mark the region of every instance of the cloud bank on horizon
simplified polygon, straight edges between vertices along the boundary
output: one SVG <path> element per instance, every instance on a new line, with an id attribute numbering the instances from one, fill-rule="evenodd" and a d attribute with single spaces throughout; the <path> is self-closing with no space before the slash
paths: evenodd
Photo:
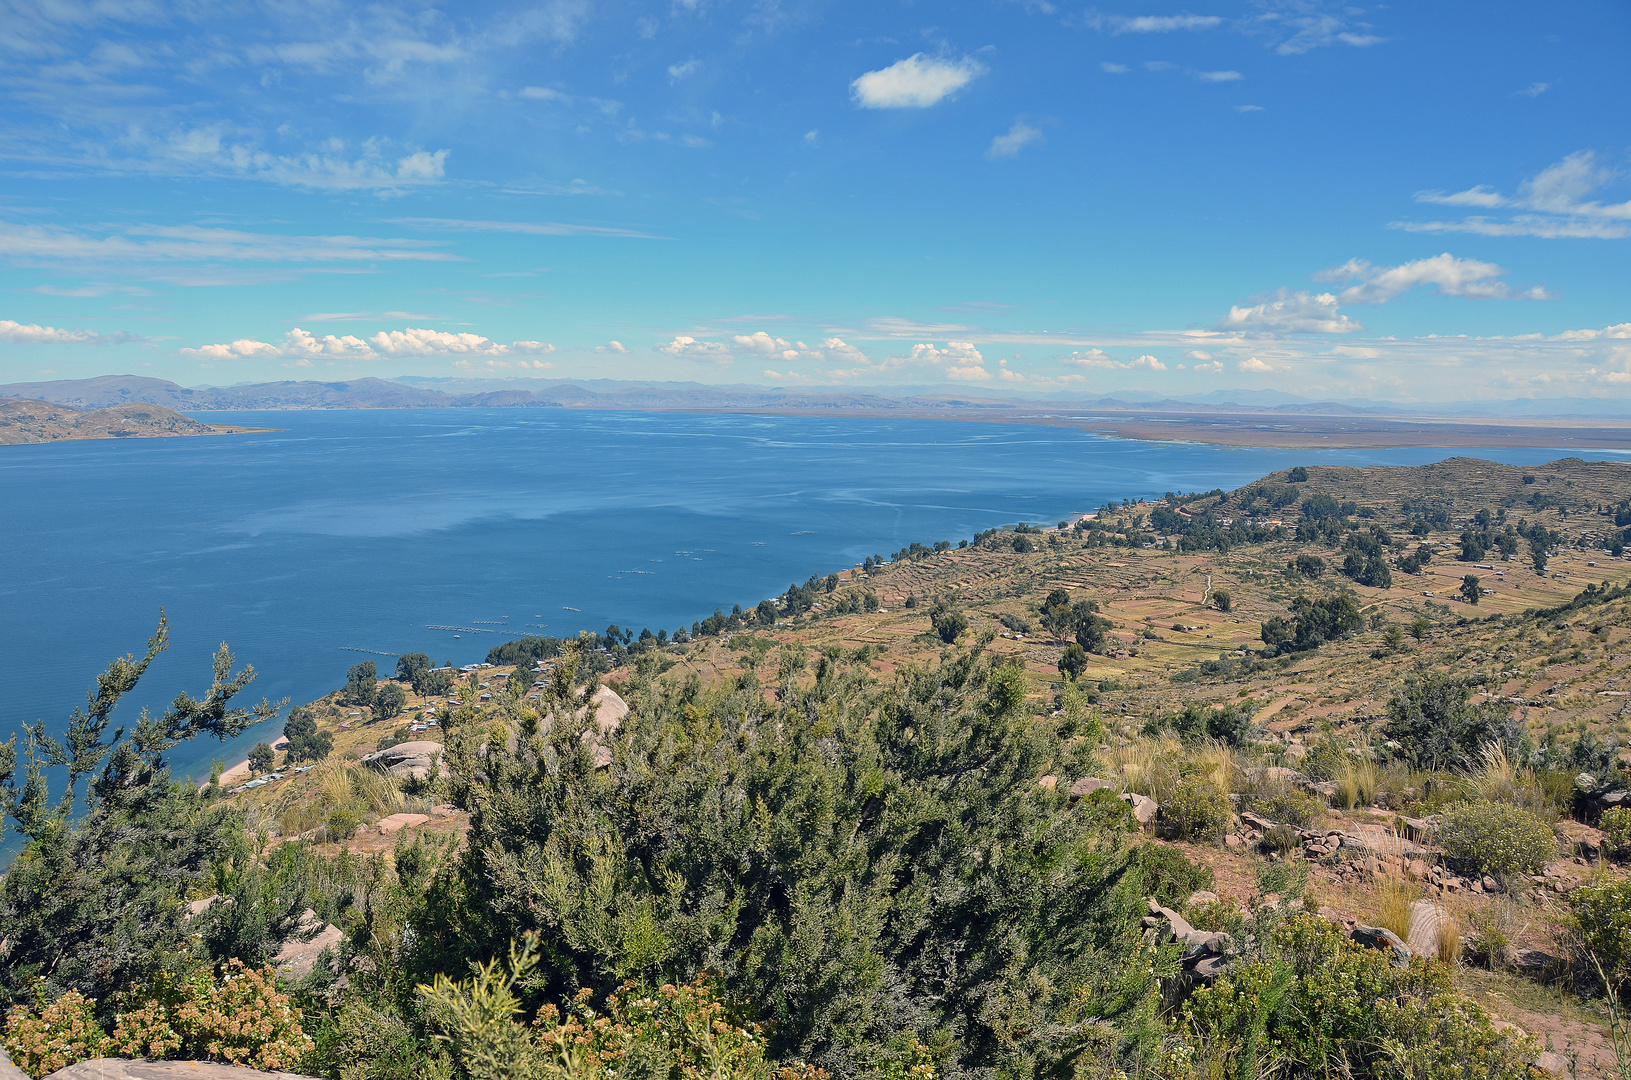
<path id="1" fill-rule="evenodd" d="M 1631 398 L 1631 121 L 1631 70 L 1621 61 L 1631 10 L 1613 0 L 1515 9 L 1498 21 L 1467 0 L 1399 7 L 1298 0 L 1085 9 L 1049 2 L 883 7 L 795 0 L 641 2 L 617 9 L 594 0 L 492 0 L 440 9 L 400 0 L 348 5 L 291 0 L 234 7 L 15 0 L 0 37 L 0 383 L 133 371 L 189 384 L 398 374 L 640 378 L 823 387 L 931 384 L 1082 396 L 1131 388 L 1177 395 L 1238 387 L 1416 402 L 1537 397 Z"/>

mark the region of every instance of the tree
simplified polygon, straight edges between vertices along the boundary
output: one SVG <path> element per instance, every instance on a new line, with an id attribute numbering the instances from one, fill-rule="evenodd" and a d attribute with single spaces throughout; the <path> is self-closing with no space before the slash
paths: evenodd
<path id="1" fill-rule="evenodd" d="M 376 688 L 377 669 L 372 660 L 361 662 L 348 670 L 346 683 L 342 691 L 342 699 L 348 704 L 367 707 L 373 704 Z"/>
<path id="2" fill-rule="evenodd" d="M 1066 638 L 1074 633 L 1074 622 L 1072 612 L 1072 603 L 1068 592 L 1062 588 L 1054 588 L 1048 595 L 1041 606 L 1039 613 L 1039 620 L 1044 629 L 1056 640 Z"/>
<path id="3" fill-rule="evenodd" d="M 128 736 L 121 730 L 105 740 L 114 710 L 168 643 L 168 623 L 162 616 L 142 659 L 116 658 L 91 688 L 86 708 L 70 715 L 64 743 L 47 734 L 43 722 L 25 726 L 20 764 L 16 736 L 0 746 L 0 807 L 26 842 L 0 882 L 0 925 L 5 927 L 7 950 L 0 972 L 0 1005 L 33 998 L 36 980 L 49 1001 L 70 988 L 95 1000 L 110 1021 L 117 991 L 147 983 L 159 968 L 175 969 L 195 955 L 194 939 L 185 922 L 184 898 L 204 892 L 211 868 L 245 827 L 241 813 L 207 803 L 195 784 L 173 783 L 164 755 L 176 745 L 203 734 L 226 740 L 275 715 L 280 706 L 264 702 L 248 710 L 231 704 L 255 677 L 252 667 L 233 672 L 234 657 L 224 644 L 214 656 L 212 684 L 201 698 L 183 692 L 158 717 L 143 713 Z M 51 804 L 45 768 L 64 768 L 67 782 L 63 796 Z M 83 794 L 83 815 L 74 816 Z"/>
<path id="4" fill-rule="evenodd" d="M 258 776 L 272 771 L 275 763 L 275 755 L 270 745 L 264 742 L 255 745 L 248 754 L 248 764 L 252 774 Z"/>
<path id="5" fill-rule="evenodd" d="M 1232 598 L 1229 590 L 1219 589 L 1215 589 L 1212 594 L 1212 603 L 1215 608 L 1221 612 L 1227 612 L 1231 611 L 1232 605 Z"/>
<path id="6" fill-rule="evenodd" d="M 1321 557 L 1309 554 L 1302 554 L 1297 556 L 1291 565 L 1296 572 L 1309 579 L 1316 579 L 1322 576 L 1326 569 L 1326 563 Z"/>
<path id="7" fill-rule="evenodd" d="M 1088 653 L 1080 644 L 1072 643 L 1064 649 L 1058 662 L 1058 668 L 1061 674 L 1071 681 L 1078 679 L 1089 664 Z"/>
<path id="8" fill-rule="evenodd" d="M 1388 706 L 1387 735 L 1400 744 L 1402 754 L 1418 769 L 1464 769 L 1473 765 L 1484 748 L 1492 742 L 1515 746 L 1523 734 L 1521 726 L 1511 718 L 1510 706 L 1496 702 L 1474 705 L 1470 703 L 1470 689 L 1465 681 L 1453 675 L 1435 673 L 1410 677 L 1393 695 Z"/>
<path id="9" fill-rule="evenodd" d="M 1424 615 L 1418 614 L 1411 622 L 1409 630 L 1412 637 L 1418 641 L 1424 640 L 1431 628 L 1431 622 Z"/>
<path id="10" fill-rule="evenodd" d="M 1307 482 L 1309 476 L 1307 468 L 1303 466 L 1297 466 L 1289 470 L 1287 477 L 1287 481 L 1291 483 Z"/>
<path id="11" fill-rule="evenodd" d="M 407 694 L 400 685 L 390 682 L 380 687 L 375 695 L 374 709 L 377 719 L 389 719 L 401 714 L 407 702 Z"/>
<path id="12" fill-rule="evenodd" d="M 425 653 L 416 652 L 400 656 L 397 662 L 396 669 L 398 678 L 414 684 L 420 678 L 422 673 L 431 670 L 431 661 Z"/>
<path id="13" fill-rule="evenodd" d="M 284 735 L 287 741 L 286 764 L 293 765 L 305 761 L 315 762 L 325 759 L 332 750 L 333 738 L 331 733 L 318 730 L 314 714 L 308 709 L 300 707 L 291 711 L 284 729 Z"/>
<path id="14" fill-rule="evenodd" d="M 1475 605 L 1479 603 L 1482 591 L 1480 579 L 1477 575 L 1467 574 L 1463 579 L 1459 591 L 1462 597 L 1469 603 Z"/>
<path id="15" fill-rule="evenodd" d="M 1072 632 L 1077 644 L 1089 652 L 1099 652 L 1103 648 L 1107 632 L 1111 627 L 1110 621 L 1097 614 L 1099 607 L 1095 600 L 1081 600 L 1072 604 L 1071 611 Z"/>
<path id="16" fill-rule="evenodd" d="M 1300 595 L 1292 604 L 1290 620 L 1278 615 L 1261 624 L 1260 637 L 1275 652 L 1312 650 L 1325 643 L 1349 636 L 1364 625 L 1354 597 L 1347 595 L 1337 595 L 1315 601 Z"/>
<path id="17" fill-rule="evenodd" d="M 1530 538 L 1530 554 L 1533 567 L 1537 573 L 1544 573 L 1548 562 L 1548 537 L 1535 536 Z"/>
<path id="18" fill-rule="evenodd" d="M 930 619 L 932 630 L 946 644 L 954 644 L 958 638 L 968 628 L 968 620 L 965 615 L 941 601 L 931 612 Z"/>
<path id="19" fill-rule="evenodd" d="M 449 693 L 454 688 L 455 680 L 450 667 L 424 669 L 417 672 L 411 686 L 415 693 L 426 697 L 437 696 Z M 525 669 L 531 671 L 529 658 L 523 658 L 518 663 L 517 670 Z"/>

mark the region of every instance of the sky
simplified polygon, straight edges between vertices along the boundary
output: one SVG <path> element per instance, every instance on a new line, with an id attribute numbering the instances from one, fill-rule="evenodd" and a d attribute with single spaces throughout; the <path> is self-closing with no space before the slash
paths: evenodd
<path id="1" fill-rule="evenodd" d="M 1221 2 L 1030 0 L 834 3 L 811 0 L 546 0 L 540 3 L 0 1 L 0 383 L 134 373 L 195 385 L 372 376 L 614 378 L 858 390 L 932 386 L 959 393 L 1093 395 L 1132 388 L 1177 396 L 1236 389 L 1413 403 L 1631 397 L 1631 6 L 1620 0 L 1555 4 L 1426 0 L 1392 6 L 1277 0 Z"/>

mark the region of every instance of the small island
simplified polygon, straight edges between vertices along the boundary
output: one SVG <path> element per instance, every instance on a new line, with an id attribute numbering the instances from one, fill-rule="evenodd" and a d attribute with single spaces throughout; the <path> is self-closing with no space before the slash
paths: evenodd
<path id="1" fill-rule="evenodd" d="M 93 410 L 86 410 L 34 399 L 0 398 L 0 444 L 13 445 L 89 439 L 142 438 L 237 434 L 271 429 L 201 423 L 169 407 L 143 402 L 131 402 Z"/>

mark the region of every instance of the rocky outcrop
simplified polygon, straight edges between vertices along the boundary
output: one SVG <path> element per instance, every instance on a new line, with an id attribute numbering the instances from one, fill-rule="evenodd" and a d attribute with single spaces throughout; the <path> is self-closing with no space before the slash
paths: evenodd
<path id="1" fill-rule="evenodd" d="M 361 759 L 363 764 L 388 773 L 392 776 L 417 782 L 424 782 L 436 775 L 446 775 L 446 767 L 441 761 L 443 749 L 442 744 L 432 741 L 412 741 L 401 743 L 367 755 Z"/>
<path id="2" fill-rule="evenodd" d="M 1433 900 L 1422 899 L 1413 902 L 1409 909 L 1409 926 L 1406 945 L 1413 955 L 1436 959 L 1440 954 L 1440 940 L 1452 922 L 1452 917 L 1442 904 Z"/>
<path id="3" fill-rule="evenodd" d="M 1228 961 L 1226 951 L 1232 940 L 1227 933 L 1196 930 L 1178 913 L 1149 898 L 1147 902 L 1150 913 L 1143 920 L 1145 927 L 1156 930 L 1160 940 L 1175 939 L 1184 949 L 1182 964 L 1185 978 L 1197 983 L 1210 985 L 1225 971 Z"/>
<path id="4" fill-rule="evenodd" d="M 1408 967 L 1412 954 L 1410 948 L 1391 931 L 1385 928 L 1357 925 L 1350 931 L 1350 939 L 1356 943 L 1369 948 L 1381 949 L 1390 953 L 1390 962 L 1396 967 Z"/>
<path id="5" fill-rule="evenodd" d="M 344 939 L 344 933 L 338 927 L 320 921 L 313 910 L 306 909 L 296 936 L 287 941 L 273 960 L 273 965 L 281 975 L 293 979 L 299 979 L 310 973 L 324 949 L 338 947 Z"/>

